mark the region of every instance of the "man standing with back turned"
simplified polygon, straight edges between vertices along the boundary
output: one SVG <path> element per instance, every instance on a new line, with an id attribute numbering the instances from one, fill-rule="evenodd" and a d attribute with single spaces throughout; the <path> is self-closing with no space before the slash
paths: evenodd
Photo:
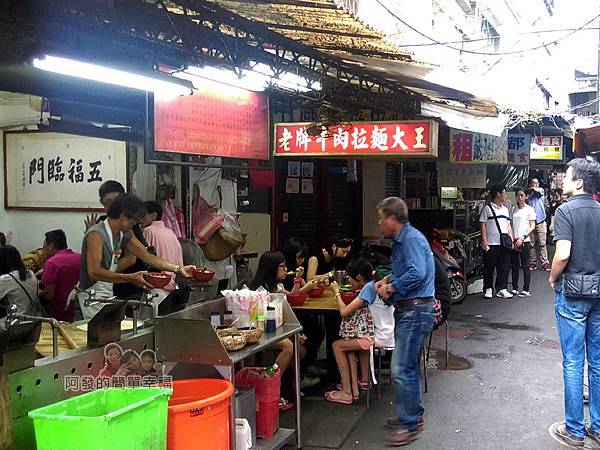
<path id="1" fill-rule="evenodd" d="M 539 180 L 536 178 L 532 178 L 529 183 L 529 187 L 526 192 L 528 196 L 528 204 L 533 207 L 536 213 L 536 226 L 530 237 L 531 237 L 532 250 L 530 256 L 530 269 L 534 271 L 537 267 L 537 256 L 539 256 L 542 266 L 542 270 L 549 271 L 550 267 L 547 250 L 547 233 L 546 214 L 544 198 L 545 198 L 545 190 L 539 186 Z"/>
<path id="2" fill-rule="evenodd" d="M 435 267 L 432 250 L 426 238 L 408 222 L 408 211 L 406 203 L 398 197 L 389 197 L 378 203 L 379 226 L 384 235 L 393 239 L 392 252 L 392 274 L 376 284 L 378 295 L 387 303 L 394 305 L 395 333 L 395 346 L 391 362 L 391 371 L 394 387 L 394 403 L 395 417 L 388 419 L 386 425 L 393 430 L 389 438 L 388 444 L 394 446 L 405 445 L 416 439 L 417 434 L 424 428 L 423 416 L 424 410 L 421 404 L 421 390 L 419 374 L 419 355 L 425 339 L 434 326 Z"/>
<path id="3" fill-rule="evenodd" d="M 556 292 L 555 310 L 563 357 L 563 366 L 565 422 L 557 428 L 556 435 L 564 442 L 572 446 L 584 446 L 584 434 L 600 445 L 600 248 L 597 244 L 600 221 L 600 204 L 591 197 L 600 187 L 600 164 L 593 160 L 578 158 L 569 163 L 563 183 L 563 191 L 571 198 L 556 210 L 554 239 L 556 246 L 549 282 Z M 590 425 L 585 427 L 583 395 L 584 362 L 587 353 L 588 364 Z"/>

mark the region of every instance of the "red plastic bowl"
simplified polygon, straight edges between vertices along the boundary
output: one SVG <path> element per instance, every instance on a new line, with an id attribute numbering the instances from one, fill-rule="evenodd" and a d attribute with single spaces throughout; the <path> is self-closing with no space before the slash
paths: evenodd
<path id="1" fill-rule="evenodd" d="M 344 292 L 346 293 L 341 293 L 341 298 L 343 302 L 347 305 L 351 303 L 357 296 L 358 295 L 357 292 Z"/>
<path id="2" fill-rule="evenodd" d="M 324 292 L 325 288 L 324 286 L 315 286 L 308 291 L 308 296 L 312 298 L 317 298 L 322 296 Z"/>
<path id="3" fill-rule="evenodd" d="M 147 280 L 154 288 L 161 289 L 168 285 L 172 278 L 172 276 L 170 273 L 158 272 L 151 272 L 146 275 Z"/>
<path id="4" fill-rule="evenodd" d="M 194 280 L 200 283 L 206 283 L 211 280 L 214 276 L 215 275 L 215 271 L 209 269 L 195 268 L 193 269 L 192 270 L 192 276 Z"/>
<path id="5" fill-rule="evenodd" d="M 289 304 L 293 307 L 302 306 L 305 302 L 307 298 L 308 297 L 306 293 L 302 292 L 299 292 L 295 293 L 291 293 L 287 294 L 287 299 Z"/>

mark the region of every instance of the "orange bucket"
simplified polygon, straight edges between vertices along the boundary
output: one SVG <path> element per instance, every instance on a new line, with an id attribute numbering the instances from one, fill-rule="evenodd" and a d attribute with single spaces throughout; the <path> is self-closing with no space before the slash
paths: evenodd
<path id="1" fill-rule="evenodd" d="M 167 444 L 167 450 L 188 450 L 203 448 L 214 450 L 229 450 L 231 441 L 230 416 L 230 399 L 234 391 L 233 384 L 226 380 L 216 379 L 190 379 L 172 381 L 173 394 L 168 405 Z"/>

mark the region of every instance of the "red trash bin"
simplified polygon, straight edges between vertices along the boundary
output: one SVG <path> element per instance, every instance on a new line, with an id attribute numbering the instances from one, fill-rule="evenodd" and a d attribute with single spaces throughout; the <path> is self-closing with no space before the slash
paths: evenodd
<path id="1" fill-rule="evenodd" d="M 266 439 L 271 439 L 279 427 L 279 406 L 281 379 L 281 374 L 279 368 L 272 377 L 265 374 L 265 368 L 251 367 L 240 370 L 236 375 L 236 385 L 242 387 L 251 387 L 255 389 L 256 427 L 256 436 Z"/>

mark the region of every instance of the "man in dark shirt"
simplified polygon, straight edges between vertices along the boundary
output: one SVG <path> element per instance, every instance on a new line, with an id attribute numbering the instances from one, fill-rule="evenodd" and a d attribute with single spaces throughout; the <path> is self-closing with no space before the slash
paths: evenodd
<path id="1" fill-rule="evenodd" d="M 386 425 L 393 429 L 389 439 L 389 445 L 405 445 L 416 439 L 417 434 L 423 429 L 423 416 L 424 410 L 421 404 L 421 390 L 419 374 L 419 355 L 426 337 L 433 327 L 434 323 L 435 266 L 432 251 L 426 238 L 408 222 L 408 210 L 405 202 L 397 197 L 389 197 L 380 202 L 378 206 L 379 225 L 384 235 L 394 239 L 392 250 L 392 274 L 376 284 L 378 294 L 385 302 L 393 303 L 395 308 L 394 316 L 395 322 L 395 346 L 391 362 L 391 370 L 394 387 L 394 411 L 396 416 L 388 420 Z"/>
<path id="2" fill-rule="evenodd" d="M 556 246 L 549 282 L 556 292 L 555 312 L 563 356 L 563 368 L 565 415 L 565 423 L 557 428 L 556 433 L 561 440 L 571 446 L 584 446 L 584 434 L 600 445 L 600 248 L 597 244 L 600 221 L 600 205 L 591 196 L 600 189 L 600 164 L 592 159 L 577 158 L 569 163 L 563 183 L 563 192 L 571 198 L 557 209 L 555 215 L 554 238 Z M 588 362 L 590 425 L 585 427 L 583 396 L 584 362 L 587 353 Z"/>

